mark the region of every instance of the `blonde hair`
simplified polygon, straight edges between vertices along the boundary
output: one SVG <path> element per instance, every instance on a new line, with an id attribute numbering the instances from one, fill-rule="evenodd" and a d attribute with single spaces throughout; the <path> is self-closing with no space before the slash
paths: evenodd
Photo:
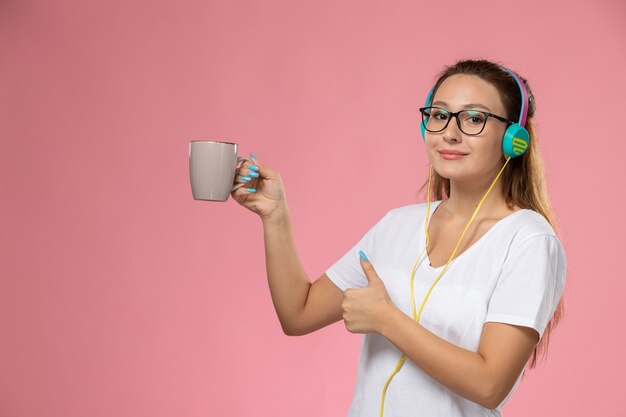
<path id="1" fill-rule="evenodd" d="M 533 123 L 535 110 L 535 101 L 527 81 L 515 71 L 526 87 L 529 97 L 529 108 L 525 127 L 528 131 L 530 136 L 529 146 L 524 154 L 511 159 L 504 171 L 501 178 L 506 204 L 511 208 L 516 205 L 522 208 L 534 210 L 544 216 L 559 237 L 559 233 L 546 182 L 544 176 L 544 168 L 542 158 L 537 145 L 537 138 Z M 432 97 L 442 82 L 447 78 L 456 74 L 473 75 L 493 84 L 499 91 L 501 100 L 507 112 L 507 119 L 518 121 L 521 104 L 519 87 L 513 77 L 501 68 L 500 65 L 486 60 L 462 60 L 451 66 L 446 67 L 439 76 L 433 90 Z M 540 356 L 545 358 L 548 349 L 550 334 L 564 315 L 564 297 L 562 296 L 558 303 L 553 316 L 547 325 L 542 338 L 535 347 L 529 362 L 529 368 L 534 368 Z M 433 171 L 431 192 L 436 200 L 448 199 L 450 195 L 450 181 Z M 427 186 L 427 180 L 419 190 L 423 191 Z"/>

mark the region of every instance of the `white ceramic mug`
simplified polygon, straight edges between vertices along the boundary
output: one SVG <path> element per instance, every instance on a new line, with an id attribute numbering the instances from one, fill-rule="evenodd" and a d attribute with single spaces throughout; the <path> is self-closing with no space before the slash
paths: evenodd
<path id="1" fill-rule="evenodd" d="M 215 141 L 190 141 L 189 148 L 189 162 L 190 178 L 193 198 L 197 200 L 214 201 L 227 201 L 231 192 L 241 187 L 244 183 L 233 184 L 238 164 L 242 161 L 247 161 L 252 164 L 254 163 L 251 159 L 237 156 L 237 150 L 238 144 L 229 142 Z"/>

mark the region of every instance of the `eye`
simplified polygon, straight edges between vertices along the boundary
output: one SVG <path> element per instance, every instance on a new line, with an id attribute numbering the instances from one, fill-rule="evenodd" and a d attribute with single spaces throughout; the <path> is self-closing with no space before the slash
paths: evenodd
<path id="1" fill-rule="evenodd" d="M 471 110 L 465 112 L 465 121 L 472 124 L 481 124 L 485 121 L 486 117 L 487 116 L 483 113 L 478 111 L 471 111 Z"/>
<path id="2" fill-rule="evenodd" d="M 449 112 L 445 111 L 447 110 L 433 108 L 432 110 L 431 108 L 431 114 L 434 119 L 439 120 L 446 121 L 449 116 Z"/>

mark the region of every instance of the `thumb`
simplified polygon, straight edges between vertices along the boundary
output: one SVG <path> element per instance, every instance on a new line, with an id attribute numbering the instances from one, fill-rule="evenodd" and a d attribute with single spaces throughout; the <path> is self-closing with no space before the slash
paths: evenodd
<path id="1" fill-rule="evenodd" d="M 360 262 L 363 269 L 368 280 L 369 284 L 377 283 L 381 281 L 380 277 L 377 274 L 373 266 L 366 256 L 364 252 L 359 251 L 360 258 Z"/>

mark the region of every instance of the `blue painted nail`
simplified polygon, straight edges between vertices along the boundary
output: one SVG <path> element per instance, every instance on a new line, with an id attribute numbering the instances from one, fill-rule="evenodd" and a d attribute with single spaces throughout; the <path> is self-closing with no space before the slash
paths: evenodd
<path id="1" fill-rule="evenodd" d="M 251 188 L 247 188 L 246 191 L 253 193 L 256 192 L 256 189 Z"/>
<path id="2" fill-rule="evenodd" d="M 256 172 L 249 172 L 248 176 L 249 175 L 251 177 L 255 178 L 259 177 L 259 174 Z"/>
<path id="3" fill-rule="evenodd" d="M 250 181 L 251 179 L 251 178 L 246 176 L 242 176 L 242 180 L 246 181 Z"/>
<path id="4" fill-rule="evenodd" d="M 249 165 L 249 167 L 248 168 L 254 171 L 258 171 L 258 167 L 255 165 Z"/>
<path id="5" fill-rule="evenodd" d="M 250 154 L 251 155 L 253 159 L 258 160 L 258 159 L 251 151 Z"/>
<path id="6" fill-rule="evenodd" d="M 365 261 L 367 261 L 368 260 L 365 254 L 361 251 L 359 251 L 359 254 L 361 258 Z"/>

